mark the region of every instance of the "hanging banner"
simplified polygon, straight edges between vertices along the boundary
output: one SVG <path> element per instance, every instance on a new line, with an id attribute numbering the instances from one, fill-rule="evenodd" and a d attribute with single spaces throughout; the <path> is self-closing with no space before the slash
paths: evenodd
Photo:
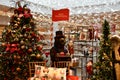
<path id="1" fill-rule="evenodd" d="M 69 9 L 62 9 L 58 10 L 52 10 L 52 21 L 62 21 L 69 20 Z"/>

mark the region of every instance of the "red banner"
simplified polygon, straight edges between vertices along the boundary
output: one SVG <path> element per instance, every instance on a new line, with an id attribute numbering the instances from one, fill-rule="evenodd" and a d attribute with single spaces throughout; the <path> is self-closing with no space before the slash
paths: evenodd
<path id="1" fill-rule="evenodd" d="M 52 21 L 60 21 L 69 20 L 69 9 L 62 9 L 58 10 L 52 10 Z"/>

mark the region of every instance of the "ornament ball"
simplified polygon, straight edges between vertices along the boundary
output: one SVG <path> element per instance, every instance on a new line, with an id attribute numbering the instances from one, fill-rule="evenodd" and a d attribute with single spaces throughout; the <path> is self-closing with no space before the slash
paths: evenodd
<path id="1" fill-rule="evenodd" d="M 19 66 L 16 70 L 19 71 L 21 70 Z"/>
<path id="2" fill-rule="evenodd" d="M 37 58 L 39 59 L 41 56 L 40 54 L 37 54 L 36 57 Z"/>
<path id="3" fill-rule="evenodd" d="M 3 43 L 0 45 L 4 46 L 7 44 Z"/>
<path id="4" fill-rule="evenodd" d="M 32 48 L 30 48 L 29 47 L 28 52 L 32 52 Z"/>

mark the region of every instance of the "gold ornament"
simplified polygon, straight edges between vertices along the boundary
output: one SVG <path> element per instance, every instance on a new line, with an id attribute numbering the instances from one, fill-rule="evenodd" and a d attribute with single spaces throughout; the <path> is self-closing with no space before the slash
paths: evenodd
<path id="1" fill-rule="evenodd" d="M 21 39 L 20 44 L 24 44 L 24 41 L 22 40 Z"/>
<path id="2" fill-rule="evenodd" d="M 17 22 L 17 24 L 20 24 L 20 22 Z"/>
<path id="3" fill-rule="evenodd" d="M 24 44 L 22 47 L 21 45 L 21 49 L 24 49 L 25 48 Z"/>
<path id="4" fill-rule="evenodd" d="M 28 39 L 24 39 L 27 41 L 28 41 Z"/>
<path id="5" fill-rule="evenodd" d="M 27 34 L 24 34 L 24 37 L 27 37 Z"/>
<path id="6" fill-rule="evenodd" d="M 108 60 L 110 58 L 105 54 L 107 53 L 103 53 L 104 57 L 103 55 L 104 59 Z"/>
<path id="7" fill-rule="evenodd" d="M 29 39 L 32 38 L 30 34 L 28 37 Z"/>
<path id="8" fill-rule="evenodd" d="M 35 55 L 36 54 L 31 54 L 31 57 L 34 57 Z"/>
<path id="9" fill-rule="evenodd" d="M 20 21 L 20 18 L 17 18 L 18 21 Z"/>
<path id="10" fill-rule="evenodd" d="M 12 57 L 15 59 L 17 59 L 17 56 L 15 55 Z"/>
<path id="11" fill-rule="evenodd" d="M 16 27 L 19 25 L 17 23 L 13 25 Z"/>
<path id="12" fill-rule="evenodd" d="M 23 35 L 18 35 L 21 37 L 23 37 Z"/>
<path id="13" fill-rule="evenodd" d="M 39 54 L 37 54 L 36 57 L 38 59 L 42 56 Z"/>
<path id="14" fill-rule="evenodd" d="M 19 39 L 17 37 L 13 40 L 15 41 L 19 41 Z"/>
<path id="15" fill-rule="evenodd" d="M 17 58 L 18 59 L 22 58 L 18 55 Z"/>
<path id="16" fill-rule="evenodd" d="M 20 67 L 17 67 L 16 70 L 19 71 L 21 70 Z"/>
<path id="17" fill-rule="evenodd" d="M 25 26 L 24 24 L 23 29 L 26 29 L 26 25 Z"/>
<path id="18" fill-rule="evenodd" d="M 7 44 L 3 43 L 0 45 L 4 46 Z"/>

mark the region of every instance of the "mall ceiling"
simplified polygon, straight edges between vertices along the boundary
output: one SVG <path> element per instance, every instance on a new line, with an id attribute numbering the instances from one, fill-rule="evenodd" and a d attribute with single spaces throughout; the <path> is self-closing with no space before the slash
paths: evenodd
<path id="1" fill-rule="evenodd" d="M 16 7 L 16 2 L 21 1 L 21 3 L 22 5 L 27 4 L 28 4 L 28 7 L 34 12 L 45 14 L 47 14 L 51 15 L 52 13 L 52 9 L 56 9 L 69 8 L 70 12 L 70 15 L 75 14 L 84 14 L 89 13 L 87 14 L 93 13 L 108 12 L 120 11 L 120 0 L 1 0 L 0 3 L 1 5 L 5 5 L 11 7 Z"/>

